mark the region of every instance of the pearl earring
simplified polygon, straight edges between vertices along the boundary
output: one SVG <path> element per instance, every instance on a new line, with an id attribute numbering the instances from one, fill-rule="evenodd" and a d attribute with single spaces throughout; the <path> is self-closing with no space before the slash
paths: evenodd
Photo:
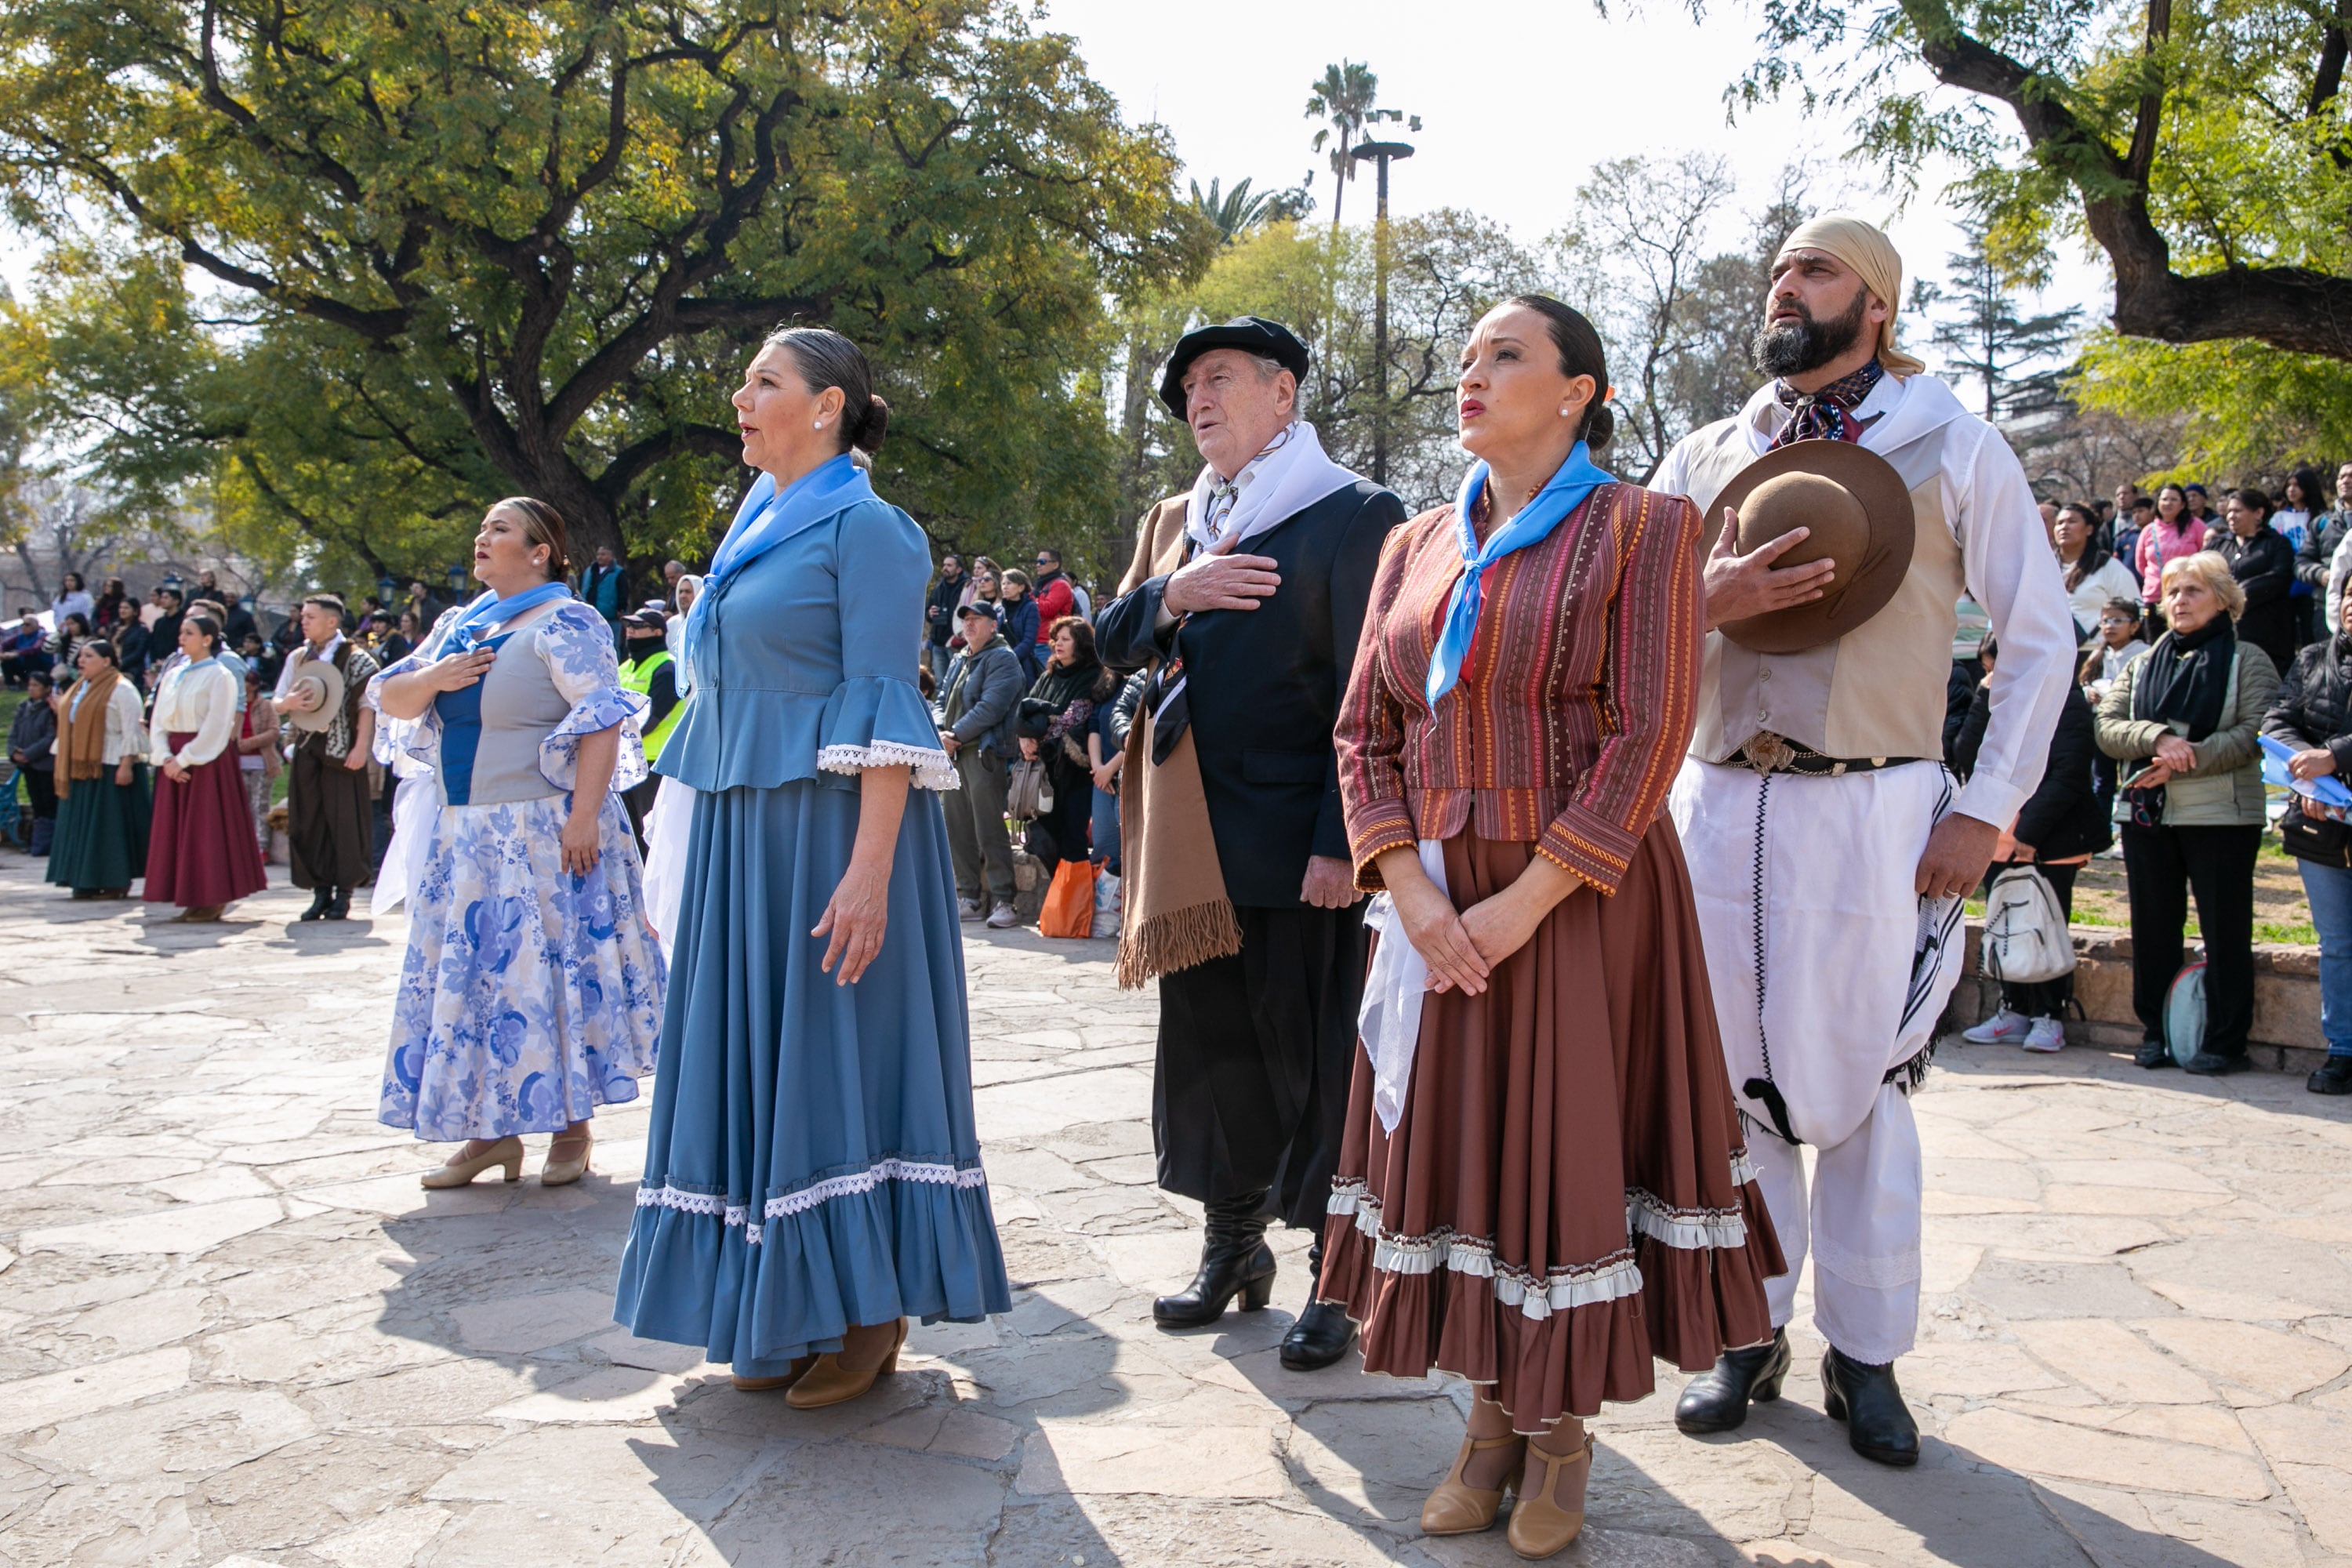
<path id="1" fill-rule="evenodd" d="M 814 422 L 813 429 L 822 430 L 824 426 L 824 421 L 821 418 Z"/>

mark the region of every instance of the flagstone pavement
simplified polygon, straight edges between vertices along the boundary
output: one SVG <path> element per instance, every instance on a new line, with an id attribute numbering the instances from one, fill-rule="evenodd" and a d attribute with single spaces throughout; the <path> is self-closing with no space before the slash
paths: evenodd
<path id="1" fill-rule="evenodd" d="M 152 924 L 137 906 L 70 903 L 12 853 L 0 868 L 0 1563 L 15 1565 L 709 1565 L 1485 1564 L 1515 1562 L 1501 1536 L 1423 1540 L 1416 1511 L 1459 1440 L 1462 1385 L 1281 1370 L 1274 1348 L 1301 1298 L 1303 1237 L 1286 1237 L 1275 1309 L 1186 1337 L 1154 1331 L 1149 1298 L 1189 1275 L 1198 1210 L 1156 1191 L 1148 1125 L 1153 1004 L 1112 988 L 1108 945 L 966 929 L 981 1123 L 1016 1307 L 995 1322 L 916 1330 L 899 1373 L 863 1402 L 813 1414 L 736 1391 L 691 1349 L 637 1341 L 610 1321 L 611 1289 L 641 1152 L 645 1101 L 599 1117 L 595 1175 L 571 1190 L 498 1183 L 427 1194 L 415 1179 L 439 1154 L 375 1123 L 375 1085 L 404 927 L 397 919 L 298 926 L 299 893 L 273 890 L 215 928 Z M 1822 1414 L 1809 1331 L 1788 1394 L 1730 1438 L 1687 1440 L 1669 1422 L 1679 1374 L 1662 1367 L 1657 1395 L 1604 1416 L 1586 1538 L 1560 1562 L 1679 1568 L 1752 1563 L 2136 1568 L 2352 1564 L 2352 1131 L 2346 1110 L 2275 1074 L 2198 1082 L 2096 1054 L 1951 1048 L 1917 1102 L 1929 1157 L 1924 1342 L 1901 1371 L 1929 1437 L 1916 1470 L 1893 1473 L 1858 1460 Z"/>

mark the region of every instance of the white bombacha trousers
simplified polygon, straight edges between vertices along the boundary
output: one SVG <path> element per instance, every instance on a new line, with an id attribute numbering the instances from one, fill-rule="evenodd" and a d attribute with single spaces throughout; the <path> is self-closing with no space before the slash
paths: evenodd
<path id="1" fill-rule="evenodd" d="M 1773 774 L 1691 759 L 1677 778 L 1669 805 L 1685 847 L 1731 1086 L 1751 1129 L 1748 1146 L 1790 1270 L 1766 1285 L 1776 1327 L 1792 1317 L 1798 1271 L 1809 1248 L 1815 1261 L 1815 1324 L 1842 1353 L 1873 1365 L 1894 1360 L 1915 1344 L 1919 1304 L 1922 1179 L 1921 1150 L 1906 1096 L 1885 1078 L 1925 1049 L 1962 967 L 1958 900 L 1923 907 L 1913 882 L 1932 826 L 1951 808 L 1950 781 L 1938 763 L 1919 763 L 1832 777 Z M 1766 1079 L 1780 1091 L 1793 1131 L 1817 1152 L 1811 1193 L 1798 1150 L 1777 1135 L 1769 1107 L 1745 1086 Z"/>

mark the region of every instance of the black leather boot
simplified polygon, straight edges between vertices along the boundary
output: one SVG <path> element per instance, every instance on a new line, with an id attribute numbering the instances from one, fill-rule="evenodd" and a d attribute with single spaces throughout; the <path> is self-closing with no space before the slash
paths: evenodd
<path id="1" fill-rule="evenodd" d="M 332 900 L 334 890 L 331 887 L 323 885 L 314 889 L 314 897 L 309 909 L 299 918 L 303 921 L 316 921 L 324 918 Z"/>
<path id="2" fill-rule="evenodd" d="M 1323 1246 L 1319 1238 L 1309 1248 L 1310 1298 L 1279 1347 L 1279 1359 L 1283 1366 L 1293 1371 L 1311 1371 L 1328 1367 L 1342 1358 L 1356 1331 L 1343 1305 L 1322 1299 L 1318 1293 Z"/>
<path id="3" fill-rule="evenodd" d="M 348 918 L 351 909 L 352 889 L 346 888 L 333 889 L 332 896 L 324 911 L 322 918 L 331 921 L 342 921 Z"/>
<path id="4" fill-rule="evenodd" d="M 1875 1365 L 1853 1361 L 1832 1347 L 1825 1353 L 1821 1371 L 1826 1415 L 1848 1425 L 1850 1446 L 1864 1458 L 1892 1467 L 1915 1466 L 1920 1454 L 1916 1425 L 1901 1394 L 1892 1363 Z"/>
<path id="5" fill-rule="evenodd" d="M 2252 1064 L 2244 1051 L 2226 1054 L 2200 1049 L 2184 1066 L 2186 1072 L 2200 1076 L 2221 1076 L 2247 1069 Z"/>
<path id="6" fill-rule="evenodd" d="M 2325 1095 L 2338 1095 L 2352 1094 L 2352 1056 L 2331 1054 L 2321 1067 L 2311 1073 L 2305 1083 L 2309 1092 Z"/>
<path id="7" fill-rule="evenodd" d="M 1676 1426 L 1685 1434 L 1699 1435 L 1733 1430 L 1745 1424 L 1750 1402 L 1769 1403 L 1779 1398 L 1792 1356 L 1785 1328 L 1779 1328 L 1768 1344 L 1723 1352 L 1714 1368 L 1691 1379 L 1675 1405 Z"/>
<path id="8" fill-rule="evenodd" d="M 1208 1204 L 1206 1207 L 1204 1241 L 1201 1267 L 1193 1281 L 1182 1291 L 1154 1300 L 1154 1321 L 1164 1329 L 1203 1328 L 1216 1322 L 1237 1294 L 1244 1312 L 1262 1310 L 1269 1302 L 1277 1263 L 1263 1238 L 1268 1218 L 1260 1212 L 1265 1195 L 1263 1192 Z"/>

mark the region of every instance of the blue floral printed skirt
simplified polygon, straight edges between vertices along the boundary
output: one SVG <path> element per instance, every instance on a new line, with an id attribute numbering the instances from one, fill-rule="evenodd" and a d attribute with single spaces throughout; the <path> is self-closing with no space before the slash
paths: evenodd
<path id="1" fill-rule="evenodd" d="M 599 816 L 601 859 L 584 878 L 562 869 L 560 841 L 572 797 L 564 794 L 520 803 L 441 807 L 421 875 L 409 893 L 410 936 L 397 994 L 378 1119 L 436 1142 L 561 1131 L 604 1104 L 631 1101 L 656 1062 L 665 988 L 665 962 L 643 915 L 640 861 L 621 803 L 608 795 Z"/>
<path id="2" fill-rule="evenodd" d="M 819 969 L 827 941 L 811 935 L 847 865 L 861 808 L 856 776 L 830 776 L 765 789 L 737 787 L 697 796 L 643 1182 L 617 1289 L 616 1320 L 642 1337 L 698 1345 L 743 1375 L 772 1375 L 799 1354 L 838 1349 L 845 1328 L 905 1317 L 970 1321 L 1011 1307 L 973 1121 L 961 934 L 942 809 L 930 791 L 909 792 L 890 875 L 885 941 L 861 981 L 846 987 Z"/>

